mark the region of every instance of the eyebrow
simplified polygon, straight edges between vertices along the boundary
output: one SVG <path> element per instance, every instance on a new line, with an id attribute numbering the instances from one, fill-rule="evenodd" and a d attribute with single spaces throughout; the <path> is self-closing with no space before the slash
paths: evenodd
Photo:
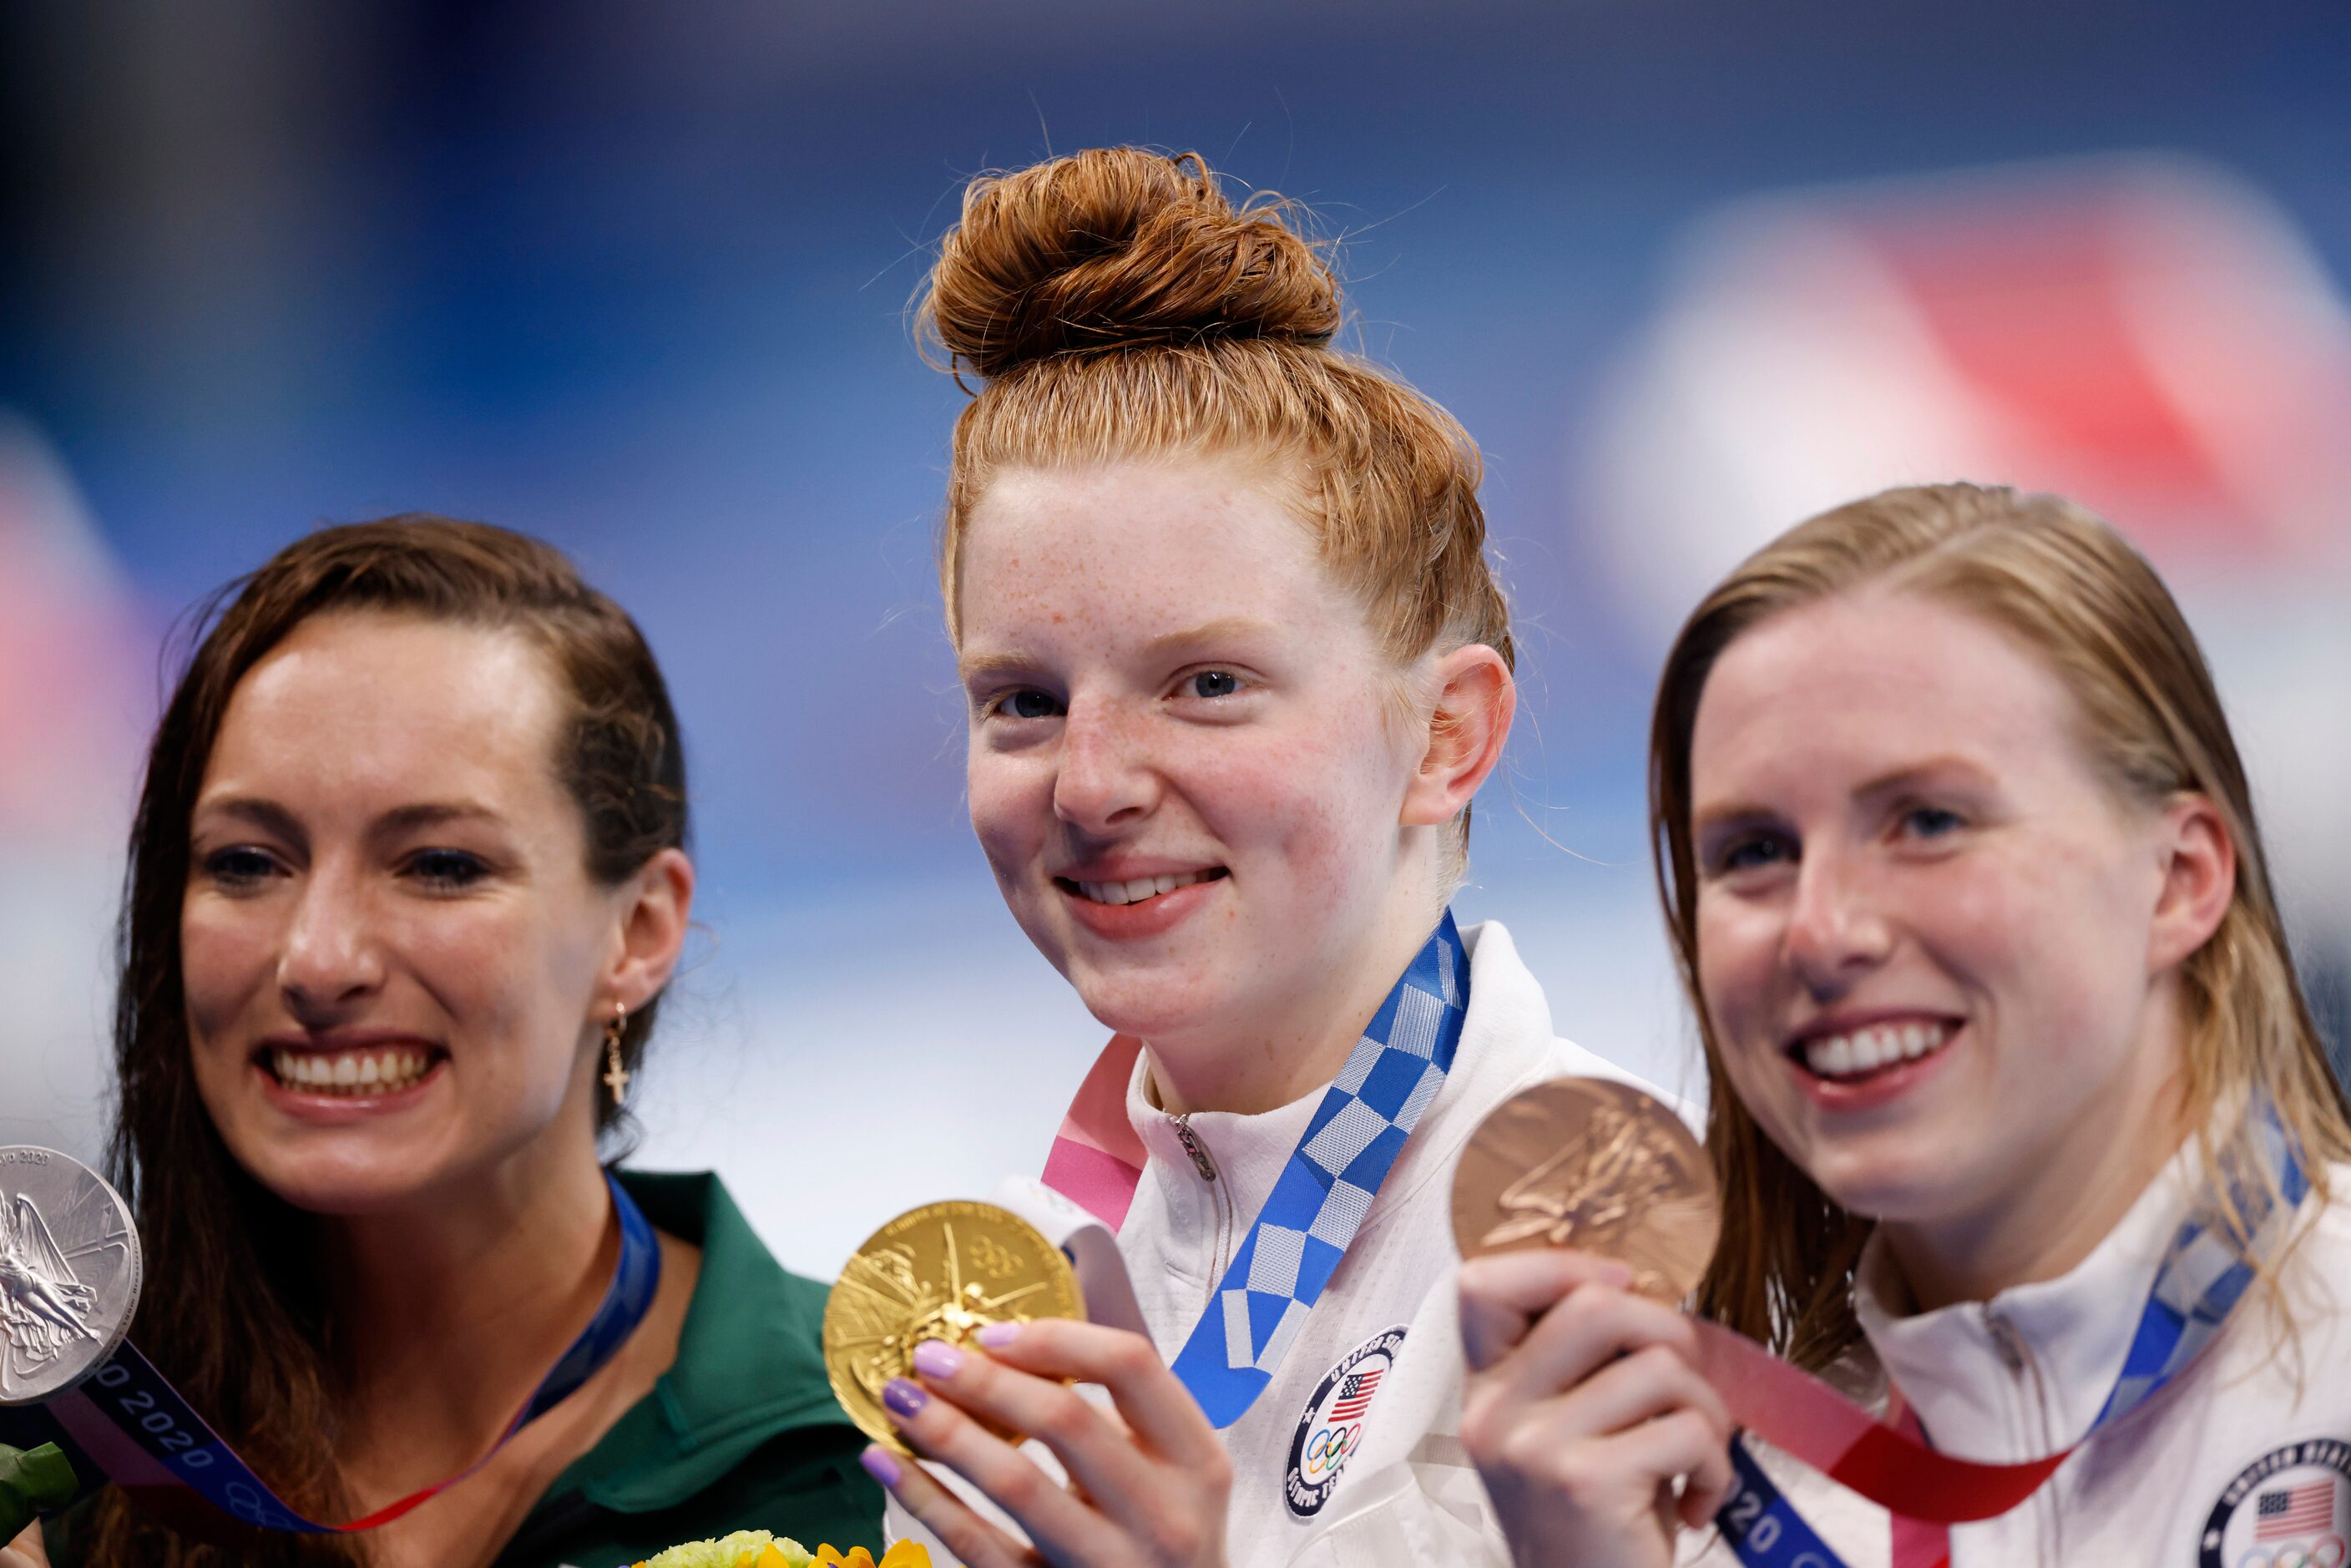
<path id="1" fill-rule="evenodd" d="M 241 820 L 263 830 L 297 841 L 307 841 L 307 834 L 293 813 L 275 801 L 256 797 L 235 796 L 197 802 L 193 816 L 214 813 Z"/>
<path id="2" fill-rule="evenodd" d="M 1855 793 L 1864 799 L 1896 792 L 1904 787 L 1937 774 L 1959 774 L 1978 784 L 1994 783 L 1993 776 L 1978 762 L 1955 753 L 1946 753 L 1896 768 L 1865 781 Z"/>
<path id="3" fill-rule="evenodd" d="M 1272 622 L 1254 617 L 1236 615 L 1218 618 L 1156 636 L 1144 644 L 1141 652 L 1147 657 L 1161 658 L 1174 653 L 1262 635 L 1279 630 Z M 983 654 L 960 661 L 959 674 L 967 685 L 1010 674 L 1025 674 L 1037 668 L 1038 660 L 1018 653 Z"/>
<path id="4" fill-rule="evenodd" d="M 1937 774 L 1960 774 L 1975 784 L 1987 785 L 1995 782 L 1990 773 L 1977 762 L 1957 754 L 1947 753 L 1896 768 L 1867 780 L 1853 792 L 1854 799 L 1865 800 L 1891 794 Z M 1764 806 L 1745 801 L 1693 809 L 1691 828 L 1693 838 L 1728 825 L 1741 825 L 1775 820 L 1781 813 Z"/>
<path id="5" fill-rule="evenodd" d="M 392 837 L 455 821 L 479 821 L 501 825 L 506 819 L 488 807 L 468 800 L 419 802 L 400 807 L 383 814 L 371 828 L 372 836 Z M 234 796 L 199 802 L 196 813 L 215 812 L 246 821 L 256 827 L 295 841 L 307 841 L 308 833 L 295 814 L 278 802 L 261 797 Z"/>

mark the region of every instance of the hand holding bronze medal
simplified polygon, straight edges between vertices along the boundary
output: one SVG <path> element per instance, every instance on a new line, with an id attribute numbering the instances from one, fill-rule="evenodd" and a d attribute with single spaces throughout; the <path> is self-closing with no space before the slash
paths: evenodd
<path id="1" fill-rule="evenodd" d="M 968 1349 L 989 1324 L 1056 1317 L 1083 1320 L 1087 1315 L 1075 1271 L 1062 1252 L 1026 1220 L 991 1204 L 951 1200 L 913 1209 L 880 1228 L 848 1260 L 828 1301 L 822 1329 L 822 1352 L 834 1395 L 851 1418 L 872 1439 L 902 1454 L 910 1452 L 883 1410 L 883 1391 L 893 1379 L 912 1377 L 913 1350 L 926 1339 Z"/>
<path id="2" fill-rule="evenodd" d="M 1452 1200 L 1457 1243 L 1464 1259 L 1536 1247 L 1570 1247 L 1619 1261 L 1633 1270 L 1635 1291 L 1677 1305 L 1694 1291 L 1712 1256 L 1721 1229 L 1718 1187 L 1704 1150 L 1674 1111 L 1627 1084 L 1593 1078 L 1567 1078 L 1524 1090 L 1492 1111 L 1472 1135 L 1457 1170 Z"/>

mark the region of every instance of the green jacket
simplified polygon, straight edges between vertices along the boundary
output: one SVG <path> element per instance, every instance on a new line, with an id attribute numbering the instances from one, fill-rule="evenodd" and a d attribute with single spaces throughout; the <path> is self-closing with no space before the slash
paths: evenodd
<path id="1" fill-rule="evenodd" d="M 715 1176 L 623 1173 L 622 1183 L 657 1228 L 703 1247 L 702 1267 L 673 1367 L 597 1444 L 554 1481 L 498 1560 L 496 1568 L 620 1568 L 681 1542 L 762 1528 L 816 1545 L 881 1547 L 882 1492 L 856 1462 L 866 1440 L 841 1411 L 831 1393 L 819 1346 L 825 1286 L 786 1272 L 761 1244 Z"/>
<path id="2" fill-rule="evenodd" d="M 856 1463 L 865 1440 L 837 1406 L 819 1349 L 825 1287 L 785 1271 L 762 1245 L 715 1176 L 622 1172 L 622 1182 L 657 1228 L 703 1248 L 702 1264 L 674 1365 L 590 1451 L 559 1475 L 496 1562 L 496 1568 L 622 1568 L 677 1542 L 762 1528 L 816 1545 L 881 1547 L 882 1492 Z M 77 1512 L 48 1521 L 46 1532 L 59 1568 L 81 1563 L 68 1538 Z"/>

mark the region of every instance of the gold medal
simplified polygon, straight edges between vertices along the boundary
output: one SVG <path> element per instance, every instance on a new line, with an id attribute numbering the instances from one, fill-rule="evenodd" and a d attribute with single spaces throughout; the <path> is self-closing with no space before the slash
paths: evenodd
<path id="1" fill-rule="evenodd" d="M 829 1298 L 822 1328 L 822 1352 L 833 1391 L 844 1410 L 867 1436 L 901 1453 L 908 1453 L 881 1406 L 883 1389 L 893 1378 L 912 1377 L 911 1353 L 925 1339 L 965 1348 L 987 1324 L 1046 1318 L 1082 1319 L 1086 1316 L 1075 1273 L 1066 1257 L 1029 1224 L 1002 1208 L 980 1202 L 953 1201 L 927 1205 L 901 1215 L 870 1237 L 848 1261 Z"/>
<path id="2" fill-rule="evenodd" d="M 1635 1291 L 1677 1305 L 1697 1289 L 1718 1243 L 1720 1222 L 1717 1183 L 1703 1149 L 1674 1111 L 1626 1083 L 1593 1078 L 1567 1078 L 1523 1090 L 1492 1112 L 1471 1136 L 1457 1171 L 1453 1197 L 1456 1238 L 1463 1258 L 1539 1246 L 1570 1247 L 1618 1260 L 1633 1270 Z"/>

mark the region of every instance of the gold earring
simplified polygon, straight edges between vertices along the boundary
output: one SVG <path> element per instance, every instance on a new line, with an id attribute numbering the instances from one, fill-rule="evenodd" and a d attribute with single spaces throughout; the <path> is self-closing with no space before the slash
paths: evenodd
<path id="1" fill-rule="evenodd" d="M 625 1007 L 616 1001 L 613 1017 L 605 1022 L 603 1029 L 608 1067 L 601 1080 L 611 1091 L 616 1109 L 623 1104 L 628 1082 L 632 1075 L 623 1068 L 621 1051 L 628 1017 Z"/>

